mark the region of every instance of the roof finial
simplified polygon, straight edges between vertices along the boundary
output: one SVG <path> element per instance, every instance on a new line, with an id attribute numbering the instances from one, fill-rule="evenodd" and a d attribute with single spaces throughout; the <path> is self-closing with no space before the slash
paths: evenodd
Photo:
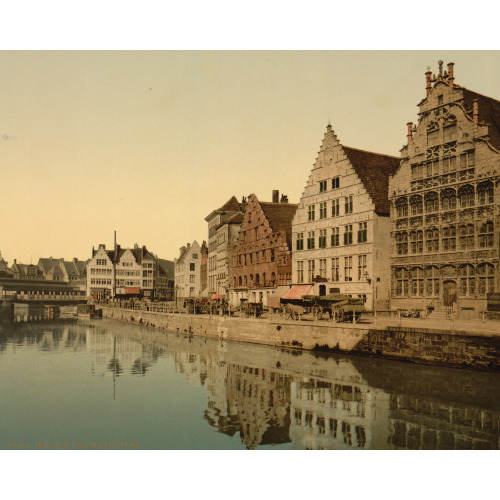
<path id="1" fill-rule="evenodd" d="M 439 69 L 439 76 L 442 76 L 443 62 L 444 61 L 440 60 L 438 61 Z"/>

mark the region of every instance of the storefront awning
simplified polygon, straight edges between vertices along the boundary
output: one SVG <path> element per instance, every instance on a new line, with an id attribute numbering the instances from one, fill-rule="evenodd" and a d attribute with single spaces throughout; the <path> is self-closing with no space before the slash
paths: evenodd
<path id="1" fill-rule="evenodd" d="M 311 291 L 313 288 L 313 286 L 308 284 L 309 285 L 297 285 L 292 287 L 291 290 L 282 297 L 284 299 L 300 299 L 305 295 L 309 295 Z"/>
<path id="2" fill-rule="evenodd" d="M 138 288 L 124 288 L 124 290 L 125 294 L 132 295 L 139 295 L 140 293 L 140 289 Z"/>

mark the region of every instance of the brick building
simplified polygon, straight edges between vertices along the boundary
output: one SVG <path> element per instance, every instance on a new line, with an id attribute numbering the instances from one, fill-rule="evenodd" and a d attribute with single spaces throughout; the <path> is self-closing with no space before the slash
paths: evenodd
<path id="1" fill-rule="evenodd" d="M 261 302 L 267 306 L 267 299 L 278 285 L 291 285 L 291 223 L 297 209 L 297 204 L 289 204 L 287 197 L 283 195 L 280 202 L 278 191 L 273 191 L 273 202 L 260 202 L 255 194 L 251 194 L 248 198 L 236 245 L 233 252 L 233 263 L 230 293 L 230 300 L 233 305 L 238 305 L 241 298 L 247 299 L 251 302 Z"/>
<path id="2" fill-rule="evenodd" d="M 401 151 L 401 165 L 390 182 L 389 192 L 392 215 L 392 250 L 391 263 L 392 285 L 392 307 L 427 310 L 437 316 L 447 308 L 449 313 L 456 317 L 476 317 L 486 309 L 487 293 L 498 289 L 499 233 L 498 207 L 500 202 L 498 186 L 500 167 L 500 102 L 455 84 L 453 63 L 449 63 L 444 73 L 441 60 L 437 77 L 430 70 L 426 74 L 426 96 L 419 104 L 418 124 L 408 123 L 408 143 Z"/>
<path id="3" fill-rule="evenodd" d="M 388 190 L 389 176 L 394 173 L 399 163 L 399 158 L 365 151 L 344 146 L 340 143 L 330 125 L 328 125 L 321 147 L 307 182 L 292 224 L 293 233 L 292 276 L 294 285 L 299 285 L 297 293 L 322 295 L 337 292 L 365 299 L 367 309 L 371 309 L 375 306 L 387 310 L 390 290 L 389 255 L 390 251 L 389 234 L 390 230 Z"/>

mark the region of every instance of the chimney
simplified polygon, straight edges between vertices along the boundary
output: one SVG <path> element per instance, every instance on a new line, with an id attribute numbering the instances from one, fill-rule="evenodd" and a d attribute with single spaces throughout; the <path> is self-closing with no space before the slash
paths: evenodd
<path id="1" fill-rule="evenodd" d="M 454 72 L 453 70 L 454 64 L 455 63 L 451 62 L 447 64 L 448 72 L 448 77 L 449 87 L 452 88 L 453 88 L 454 82 Z"/>
<path id="2" fill-rule="evenodd" d="M 408 122 L 407 125 L 407 137 L 408 145 L 410 144 L 412 137 L 412 130 L 413 124 L 412 122 Z"/>
<path id="3" fill-rule="evenodd" d="M 279 203 L 279 190 L 273 190 L 272 193 L 272 203 Z"/>
<path id="4" fill-rule="evenodd" d="M 17 259 L 14 259 L 14 260 L 13 264 L 16 265 L 17 263 Z"/>
<path id="5" fill-rule="evenodd" d="M 116 236 L 116 229 L 114 232 L 114 250 L 116 256 L 117 247 Z"/>
<path id="6" fill-rule="evenodd" d="M 432 72 L 429 70 L 425 73 L 426 77 L 426 95 L 427 97 L 430 93 L 431 89 L 431 82 Z"/>
<path id="7" fill-rule="evenodd" d="M 473 122 L 477 124 L 478 123 L 479 107 L 479 101 L 478 99 L 474 99 L 473 102 Z"/>
<path id="8" fill-rule="evenodd" d="M 288 199 L 287 195 L 284 195 L 284 193 L 281 197 L 280 203 L 288 203 Z"/>

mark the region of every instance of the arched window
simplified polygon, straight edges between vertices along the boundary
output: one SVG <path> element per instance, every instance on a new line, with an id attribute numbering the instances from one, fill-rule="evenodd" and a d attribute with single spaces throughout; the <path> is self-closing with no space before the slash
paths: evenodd
<path id="1" fill-rule="evenodd" d="M 452 251 L 456 250 L 456 227 L 453 225 L 442 228 L 442 250 L 446 252 L 447 251 Z"/>
<path id="2" fill-rule="evenodd" d="M 478 247 L 485 248 L 492 247 L 494 243 L 493 222 L 489 221 L 482 223 L 479 229 L 478 242 Z"/>
<path id="3" fill-rule="evenodd" d="M 439 126 L 437 122 L 431 122 L 427 127 L 427 142 L 428 146 L 433 146 L 440 143 L 440 133 Z"/>
<path id="4" fill-rule="evenodd" d="M 408 235 L 406 231 L 401 231 L 396 233 L 396 251 L 398 255 L 407 255 L 408 253 Z"/>
<path id="5" fill-rule="evenodd" d="M 423 269 L 418 267 L 410 269 L 410 296 L 423 296 L 424 292 L 424 276 Z"/>
<path id="6" fill-rule="evenodd" d="M 456 209 L 456 194 L 455 190 L 451 189 L 446 189 L 441 192 L 441 205 L 443 210 L 452 210 Z"/>
<path id="7" fill-rule="evenodd" d="M 425 269 L 424 275 L 425 277 L 425 288 L 427 296 L 432 297 L 439 296 L 440 290 L 439 271 L 436 266 L 430 266 Z"/>
<path id="8" fill-rule="evenodd" d="M 425 195 L 425 209 L 426 213 L 430 213 L 439 211 L 439 198 L 437 193 L 435 192 L 430 192 Z"/>
<path id="9" fill-rule="evenodd" d="M 423 232 L 422 230 L 418 230 L 416 231 L 411 231 L 410 234 L 410 250 L 412 254 L 418 254 L 423 252 Z"/>
<path id="10" fill-rule="evenodd" d="M 264 285 L 266 284 L 266 274 L 264 271 L 263 276 L 264 277 L 262 277 Z"/>
<path id="11" fill-rule="evenodd" d="M 474 248 L 474 224 L 469 224 L 467 225 L 461 225 L 459 228 L 459 248 L 462 250 L 470 250 Z"/>
<path id="12" fill-rule="evenodd" d="M 446 121 L 443 127 L 443 138 L 444 142 L 448 142 L 456 139 L 457 135 L 457 126 L 456 117 L 452 115 L 450 115 Z"/>
<path id="13" fill-rule="evenodd" d="M 246 286 L 248 283 L 247 277 L 245 274 L 244 279 L 244 285 Z"/>
<path id="14" fill-rule="evenodd" d="M 259 274 L 256 274 L 255 278 L 255 282 L 256 284 L 260 284 L 260 278 Z"/>
<path id="15" fill-rule="evenodd" d="M 408 292 L 409 274 L 408 270 L 404 268 L 398 268 L 395 270 L 396 286 L 396 296 L 408 296 Z"/>
<path id="16" fill-rule="evenodd" d="M 490 204 L 494 202 L 494 189 L 492 181 L 487 181 L 478 185 L 477 192 L 478 190 L 478 205 Z"/>
<path id="17" fill-rule="evenodd" d="M 486 263 L 477 266 L 477 270 L 478 282 L 477 284 L 478 288 L 478 293 L 480 296 L 484 296 L 488 293 L 495 292 L 494 281 L 494 265 Z"/>
<path id="18" fill-rule="evenodd" d="M 411 215 L 419 215 L 423 213 L 423 206 L 422 197 L 419 195 L 414 195 L 410 200 L 411 211 Z"/>
<path id="19" fill-rule="evenodd" d="M 271 280 L 273 284 L 275 283 L 276 279 L 276 277 L 275 272 L 272 272 L 271 276 Z"/>
<path id="20" fill-rule="evenodd" d="M 253 284 L 254 280 L 253 274 L 250 274 L 249 277 L 249 281 L 251 285 Z"/>
<path id="21" fill-rule="evenodd" d="M 240 275 L 238 279 L 239 285 L 240 286 L 242 286 L 242 278 Z"/>
<path id="22" fill-rule="evenodd" d="M 474 189 L 471 185 L 467 185 L 461 187 L 458 192 L 460 203 L 461 208 L 473 207 L 475 204 L 475 200 Z"/>
<path id="23" fill-rule="evenodd" d="M 439 251 L 439 230 L 436 228 L 431 228 L 426 230 L 425 234 L 426 238 L 426 252 L 429 253 L 434 253 Z"/>
<path id="24" fill-rule="evenodd" d="M 406 197 L 403 197 L 396 200 L 396 209 L 397 217 L 407 217 L 408 215 L 408 202 Z"/>
<path id="25" fill-rule="evenodd" d="M 474 296 L 476 291 L 476 284 L 475 271 L 474 266 L 467 264 L 459 267 L 460 281 L 459 295 L 463 296 Z"/>

